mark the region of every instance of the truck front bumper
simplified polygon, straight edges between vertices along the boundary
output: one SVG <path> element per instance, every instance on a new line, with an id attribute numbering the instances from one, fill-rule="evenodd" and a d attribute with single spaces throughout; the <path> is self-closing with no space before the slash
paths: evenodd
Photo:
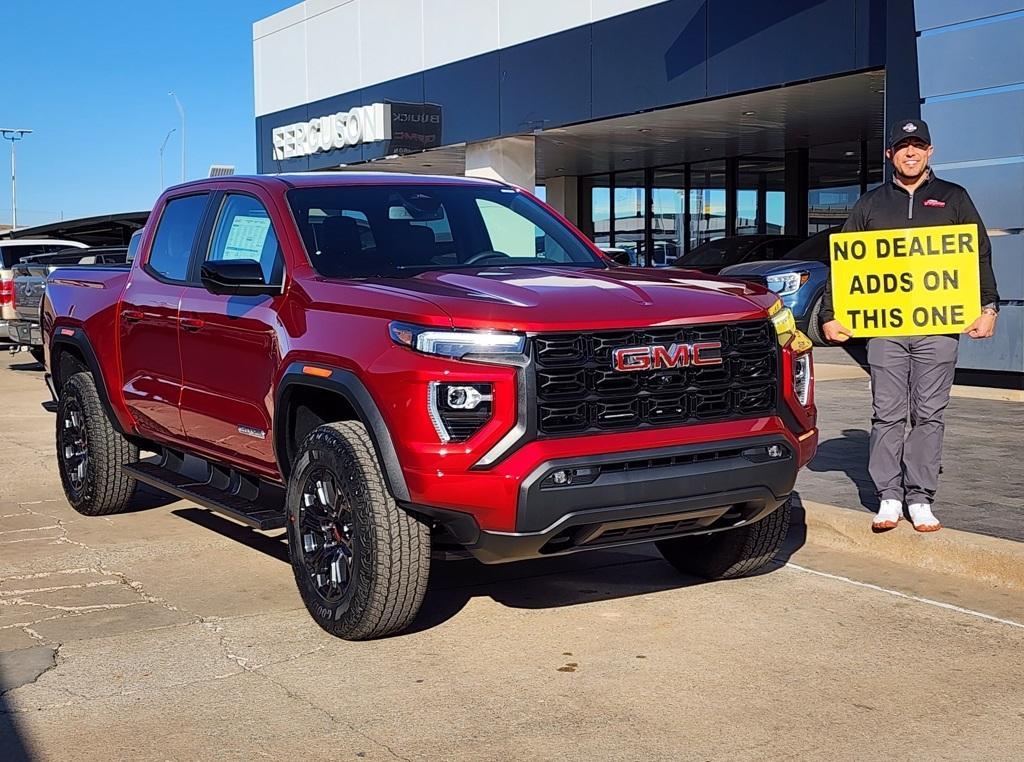
<path id="1" fill-rule="evenodd" d="M 507 532 L 482 529 L 470 513 L 424 510 L 438 520 L 457 543 L 483 563 L 498 563 L 644 542 L 671 537 L 728 530 L 760 520 L 782 505 L 792 492 L 799 465 L 799 454 L 791 442 L 780 434 L 718 442 L 549 460 L 537 467 L 520 485 L 515 531 Z"/>

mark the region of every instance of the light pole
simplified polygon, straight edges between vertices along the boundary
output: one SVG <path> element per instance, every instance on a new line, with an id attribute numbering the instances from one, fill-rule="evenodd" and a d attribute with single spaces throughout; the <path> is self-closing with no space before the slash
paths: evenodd
<path id="1" fill-rule="evenodd" d="M 160 193 L 164 190 L 165 186 L 164 181 L 164 163 L 163 156 L 165 147 L 170 137 L 177 129 L 173 128 L 166 134 L 159 150 L 160 160 Z"/>
<path id="2" fill-rule="evenodd" d="M 32 130 L 18 128 L 14 129 L 4 128 L 0 128 L 0 135 L 4 139 L 11 141 L 11 171 L 12 201 L 12 230 L 17 229 L 16 180 L 16 151 L 15 144 L 27 134 L 32 133 Z"/>
<path id="3" fill-rule="evenodd" d="M 168 93 L 174 100 L 180 116 L 182 133 L 181 144 L 181 182 L 185 182 L 186 168 L 186 135 L 185 112 L 179 100 L 173 90 Z"/>

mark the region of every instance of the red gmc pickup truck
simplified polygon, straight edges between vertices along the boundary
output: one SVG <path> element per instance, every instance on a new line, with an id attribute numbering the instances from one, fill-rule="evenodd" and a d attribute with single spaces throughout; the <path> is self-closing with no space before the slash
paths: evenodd
<path id="1" fill-rule="evenodd" d="M 774 294 L 757 287 L 688 272 L 619 267 L 554 211 L 522 189 L 481 179 L 336 173 L 210 179 L 172 187 L 158 199 L 132 265 L 60 269 L 48 279 L 43 329 L 50 389 L 57 401 L 56 449 L 63 486 L 71 506 L 86 516 L 122 512 L 140 482 L 261 529 L 286 527 L 294 578 L 310 614 L 326 631 L 348 640 L 380 637 L 409 627 L 423 600 L 432 556 L 467 555 L 493 563 L 652 541 L 678 569 L 713 579 L 748 574 L 770 562 L 787 532 L 794 478 L 817 448 L 810 345 Z"/>

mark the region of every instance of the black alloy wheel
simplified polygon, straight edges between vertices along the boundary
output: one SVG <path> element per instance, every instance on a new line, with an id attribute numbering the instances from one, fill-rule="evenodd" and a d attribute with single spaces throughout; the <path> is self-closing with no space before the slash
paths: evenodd
<path id="1" fill-rule="evenodd" d="M 334 475 L 326 468 L 316 468 L 308 473 L 304 480 L 298 512 L 298 529 L 301 542 L 297 550 L 312 586 L 326 603 L 333 605 L 341 601 L 348 589 L 352 579 L 354 551 L 353 517 L 348 498 L 339 487 Z"/>

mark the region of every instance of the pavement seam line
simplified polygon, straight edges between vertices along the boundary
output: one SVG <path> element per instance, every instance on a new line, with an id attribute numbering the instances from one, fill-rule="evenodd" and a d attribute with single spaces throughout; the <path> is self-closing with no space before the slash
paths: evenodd
<path id="1" fill-rule="evenodd" d="M 877 585 L 856 580 L 841 575 L 837 575 L 812 569 L 795 564 L 788 561 L 784 566 L 793 570 L 817 576 L 905 599 L 950 611 L 1017 628 L 1024 629 L 1024 623 L 1009 620 L 951 604 L 905 593 Z"/>

